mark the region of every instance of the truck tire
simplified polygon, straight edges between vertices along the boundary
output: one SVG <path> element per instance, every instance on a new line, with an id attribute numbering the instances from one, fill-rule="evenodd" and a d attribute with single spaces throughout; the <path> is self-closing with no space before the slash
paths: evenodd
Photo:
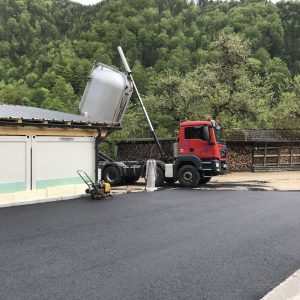
<path id="1" fill-rule="evenodd" d="M 202 177 L 204 178 L 200 178 L 198 185 L 199 183 L 199 185 L 203 185 L 207 183 L 211 180 L 211 177 Z"/>
<path id="2" fill-rule="evenodd" d="M 118 185 L 121 183 L 122 179 L 119 169 L 115 166 L 108 166 L 104 171 L 102 177 L 103 180 L 108 183 L 112 185 Z"/>
<path id="3" fill-rule="evenodd" d="M 194 166 L 190 165 L 185 165 L 181 167 L 178 172 L 178 179 L 180 183 L 181 186 L 186 187 L 195 187 L 197 186 L 200 179 L 200 175 L 196 168 Z"/>
<path id="4" fill-rule="evenodd" d="M 164 174 L 163 170 L 159 167 L 157 167 L 156 170 L 156 175 L 155 186 L 158 187 L 163 185 L 164 183 L 165 177 L 164 179 Z"/>

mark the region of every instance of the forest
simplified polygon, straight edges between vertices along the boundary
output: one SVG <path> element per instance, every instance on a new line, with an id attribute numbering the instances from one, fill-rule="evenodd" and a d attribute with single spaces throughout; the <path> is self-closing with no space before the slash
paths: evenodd
<path id="1" fill-rule="evenodd" d="M 116 47 L 121 45 L 133 70 L 134 77 L 160 137 L 174 136 L 180 121 L 205 119 L 208 114 L 222 119 L 224 128 L 300 128 L 300 1 L 273 2 L 258 0 L 224 1 L 148 0 L 105 0 L 94 6 L 85 6 L 66 0 L 0 0 L 0 103 L 31 106 L 76 113 L 94 60 L 123 69 Z M 119 138 L 147 137 L 149 132 L 137 99 L 134 95 L 122 124 L 123 130 L 116 132 L 112 137 Z"/>

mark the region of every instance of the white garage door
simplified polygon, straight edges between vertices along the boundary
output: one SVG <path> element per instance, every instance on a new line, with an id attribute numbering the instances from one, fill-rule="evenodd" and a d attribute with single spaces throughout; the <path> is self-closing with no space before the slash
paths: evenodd
<path id="1" fill-rule="evenodd" d="M 32 182 L 33 188 L 39 189 L 49 187 L 62 185 L 83 183 L 77 173 L 77 170 L 82 169 L 94 180 L 95 178 L 95 138 L 89 137 L 79 138 L 81 137 L 38 137 L 33 138 L 32 147 Z"/>
<path id="2" fill-rule="evenodd" d="M 0 136 L 0 193 L 8 193 L 22 191 L 27 190 L 31 188 L 31 182 L 30 178 L 31 168 L 30 160 L 31 152 L 31 138 L 24 136 Z"/>

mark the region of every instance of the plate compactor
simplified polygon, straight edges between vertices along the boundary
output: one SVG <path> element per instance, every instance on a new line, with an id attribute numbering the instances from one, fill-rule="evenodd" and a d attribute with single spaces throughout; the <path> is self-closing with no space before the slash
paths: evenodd
<path id="1" fill-rule="evenodd" d="M 112 197 L 111 193 L 110 184 L 103 181 L 104 180 L 99 180 L 99 182 L 95 182 L 95 184 L 91 179 L 86 173 L 85 171 L 81 170 L 77 170 L 77 172 L 78 174 L 88 187 L 85 191 L 86 193 L 90 195 L 92 199 L 101 199 L 109 197 Z"/>

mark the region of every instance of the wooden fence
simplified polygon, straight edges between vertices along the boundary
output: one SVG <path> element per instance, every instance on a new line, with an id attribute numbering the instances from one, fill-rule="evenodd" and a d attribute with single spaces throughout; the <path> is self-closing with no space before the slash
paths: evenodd
<path id="1" fill-rule="evenodd" d="M 266 169 L 284 169 L 282 170 L 289 169 L 300 169 L 300 144 L 296 143 L 287 143 L 283 144 L 275 143 L 261 143 L 257 144 L 254 144 L 253 151 L 253 170 Z"/>

